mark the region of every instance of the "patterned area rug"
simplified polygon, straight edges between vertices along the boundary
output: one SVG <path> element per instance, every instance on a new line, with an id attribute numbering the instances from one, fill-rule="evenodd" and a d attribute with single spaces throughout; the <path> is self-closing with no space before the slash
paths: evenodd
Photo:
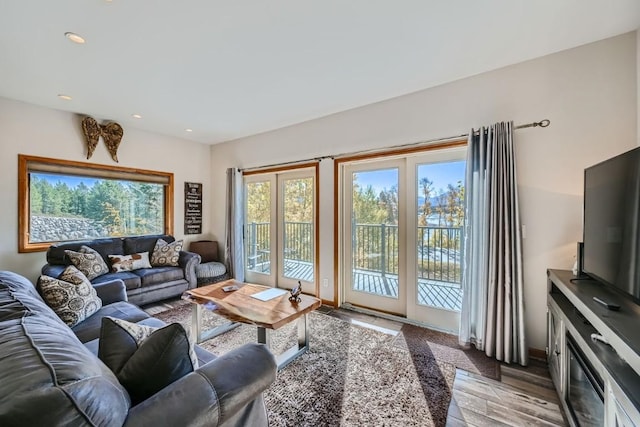
<path id="1" fill-rule="evenodd" d="M 394 426 L 445 426 L 455 373 L 455 365 L 436 360 L 431 353 L 420 353 L 395 345 L 393 336 L 365 328 L 322 314 L 315 312 L 310 314 L 310 350 L 279 372 L 276 382 L 264 393 L 271 426 L 361 426 L 365 425 Z M 203 343 L 202 346 L 215 354 L 222 354 L 247 342 L 254 342 L 257 338 L 256 326 L 242 325 L 233 330 Z M 272 336 L 272 347 L 276 354 L 296 343 L 296 325 L 290 324 L 276 331 Z M 180 322 L 189 327 L 191 319 L 191 305 L 182 305 L 154 315 L 166 322 Z M 209 312 L 204 312 L 205 327 L 212 327 L 225 321 Z"/>

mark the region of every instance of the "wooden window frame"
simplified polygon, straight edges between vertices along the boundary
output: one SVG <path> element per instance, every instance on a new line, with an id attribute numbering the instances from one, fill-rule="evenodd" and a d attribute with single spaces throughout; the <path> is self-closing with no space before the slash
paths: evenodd
<path id="1" fill-rule="evenodd" d="M 61 168 L 67 171 L 74 170 L 70 174 L 92 178 L 103 178 L 107 176 L 114 176 L 121 175 L 127 179 L 142 182 L 164 182 L 164 234 L 173 234 L 174 222 L 174 178 L 173 173 L 116 166 L 104 165 L 18 154 L 18 253 L 24 253 L 46 251 L 51 245 L 59 242 L 47 242 L 29 243 L 30 210 L 30 181 L 29 177 L 30 171 L 37 170 L 37 166 L 30 170 L 30 165 L 38 164 L 56 168 Z"/>

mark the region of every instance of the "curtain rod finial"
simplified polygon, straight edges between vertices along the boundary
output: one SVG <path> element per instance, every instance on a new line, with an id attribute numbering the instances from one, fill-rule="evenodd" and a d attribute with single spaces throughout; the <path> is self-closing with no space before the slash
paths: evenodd
<path id="1" fill-rule="evenodd" d="M 550 124 L 550 120 L 546 119 L 544 119 L 539 122 L 535 122 L 534 124 L 534 128 L 536 126 L 542 127 L 544 128 L 549 126 Z"/>

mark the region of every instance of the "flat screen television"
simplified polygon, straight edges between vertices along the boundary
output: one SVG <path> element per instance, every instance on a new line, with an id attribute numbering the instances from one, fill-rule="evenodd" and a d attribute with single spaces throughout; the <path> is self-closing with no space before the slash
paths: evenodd
<path id="1" fill-rule="evenodd" d="M 640 303 L 640 147 L 585 169 L 584 178 L 584 229 L 583 233 L 584 249 L 583 268 L 585 273 L 593 278 L 632 296 L 636 301 Z"/>

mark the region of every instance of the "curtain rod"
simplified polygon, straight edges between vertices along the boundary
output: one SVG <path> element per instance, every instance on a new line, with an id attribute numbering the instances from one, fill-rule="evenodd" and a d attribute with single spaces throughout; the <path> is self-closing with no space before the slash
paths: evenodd
<path id="1" fill-rule="evenodd" d="M 277 163 L 261 166 L 245 168 L 238 168 L 238 172 L 246 171 L 250 171 L 297 164 L 312 162 L 318 162 L 328 158 L 333 159 L 343 157 L 386 151 L 390 149 L 395 149 L 413 147 L 423 145 L 427 146 L 432 144 L 469 137 L 469 133 L 434 139 L 392 146 L 376 149 L 332 155 L 321 156 L 300 160 Z M 535 127 L 547 128 L 550 124 L 550 120 L 544 118 L 543 120 L 515 126 L 514 129 L 521 129 Z M 479 130 L 475 130 L 473 134 L 481 132 Z"/>

